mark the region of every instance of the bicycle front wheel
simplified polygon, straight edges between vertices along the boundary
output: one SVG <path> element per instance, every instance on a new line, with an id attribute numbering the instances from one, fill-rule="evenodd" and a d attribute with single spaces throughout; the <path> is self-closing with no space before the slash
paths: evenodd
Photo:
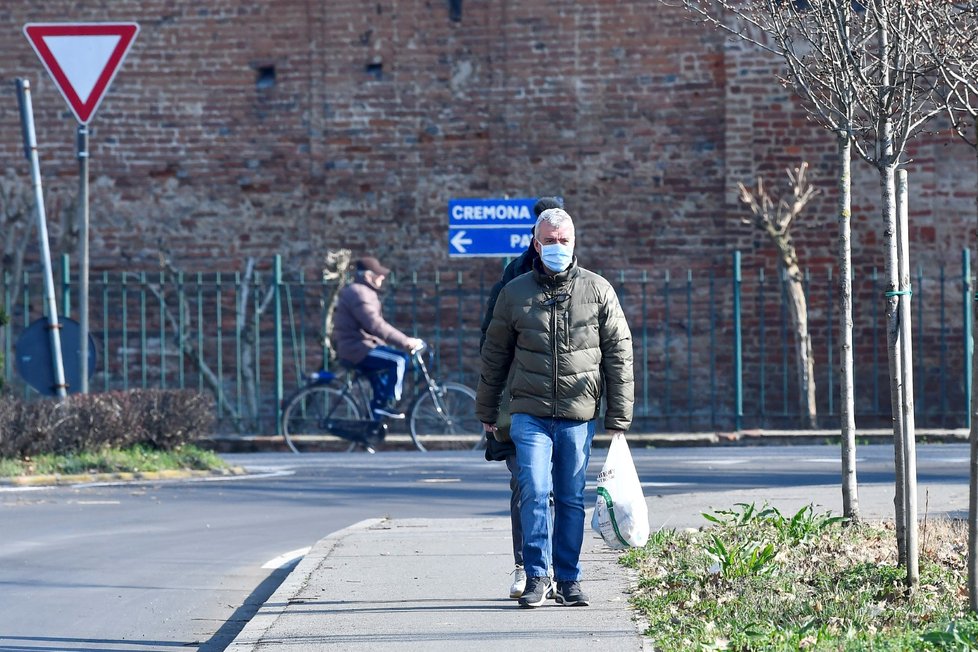
<path id="1" fill-rule="evenodd" d="M 361 415 L 354 400 L 350 395 L 335 387 L 328 385 L 316 385 L 301 389 L 289 399 L 283 411 L 282 420 L 282 431 L 286 444 L 294 453 L 307 452 L 312 449 L 334 448 L 333 441 L 343 443 L 341 450 L 348 450 L 351 446 L 343 439 L 332 435 L 327 428 L 327 420 L 336 418 L 349 419 L 360 419 Z"/>
<path id="2" fill-rule="evenodd" d="M 410 409 L 409 418 L 410 433 L 415 446 L 421 451 L 426 451 L 430 447 L 458 449 L 479 449 L 484 438 L 482 425 L 475 413 L 475 391 L 464 385 L 450 382 L 441 384 L 437 389 L 429 388 L 417 397 Z"/>

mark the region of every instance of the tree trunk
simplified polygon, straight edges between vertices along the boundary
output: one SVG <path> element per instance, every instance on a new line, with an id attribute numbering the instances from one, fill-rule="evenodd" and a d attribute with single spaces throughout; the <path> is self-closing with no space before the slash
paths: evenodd
<path id="1" fill-rule="evenodd" d="M 885 163 L 880 169 L 882 212 L 884 227 L 884 238 L 886 293 L 884 306 L 886 321 L 888 359 L 895 468 L 895 493 L 894 497 L 895 521 L 899 565 L 906 565 L 906 537 L 905 496 L 906 470 L 903 443 L 903 387 L 901 381 L 903 363 L 899 346 L 899 296 L 899 273 L 897 255 L 894 165 Z"/>
<path id="2" fill-rule="evenodd" d="M 901 169 L 898 173 L 897 188 L 898 227 L 897 233 L 900 286 L 899 334 L 902 359 L 901 378 L 903 401 L 900 407 L 903 419 L 903 433 L 902 440 L 904 455 L 905 481 L 904 493 L 905 499 L 906 539 L 907 559 L 906 563 L 907 573 L 906 583 L 913 591 L 919 584 L 917 510 L 917 487 L 916 468 L 912 334 L 909 246 L 907 172 Z"/>
<path id="3" fill-rule="evenodd" d="M 798 378 L 798 383 L 800 414 L 806 426 L 811 429 L 817 428 L 817 411 L 814 372 L 814 360 L 810 335 L 808 327 L 806 298 L 804 292 L 803 277 L 792 248 L 792 255 L 789 260 L 784 260 L 789 313 L 793 323 L 796 343 L 796 371 Z"/>
<path id="4" fill-rule="evenodd" d="M 859 512 L 855 454 L 856 450 L 854 412 L 852 288 L 851 257 L 851 142 L 848 130 L 839 132 L 838 151 L 838 170 L 839 276 L 839 323 L 840 355 L 839 383 L 840 399 L 840 436 L 842 452 L 842 485 L 843 515 L 852 522 L 859 522 Z"/>
<path id="5" fill-rule="evenodd" d="M 972 612 L 978 612 L 978 384 L 972 378 L 972 388 L 969 407 L 971 415 L 970 438 L 970 466 L 968 530 L 968 579 L 969 605 Z M 972 341 L 972 373 L 978 363 L 978 348 Z M 978 329 L 978 312 L 973 306 L 972 313 L 973 333 Z M 969 294 L 969 298 L 973 298 L 976 289 L 972 284 Z M 975 120 L 975 134 L 978 139 L 978 116 Z M 978 154 L 978 146 L 975 153 Z M 971 282 L 970 278 L 966 281 Z"/>

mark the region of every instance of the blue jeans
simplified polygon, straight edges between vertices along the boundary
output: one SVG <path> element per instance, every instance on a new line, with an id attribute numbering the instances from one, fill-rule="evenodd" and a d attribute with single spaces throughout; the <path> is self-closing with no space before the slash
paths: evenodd
<path id="1" fill-rule="evenodd" d="M 580 555 L 583 542 L 585 519 L 584 496 L 586 473 L 595 427 L 594 422 L 538 417 L 519 413 L 512 415 L 511 436 L 516 446 L 519 466 L 520 508 L 523 531 L 523 560 L 527 577 L 540 577 L 548 575 L 548 559 L 553 558 L 554 574 L 556 581 L 581 580 Z M 549 497 L 552 491 L 554 499 L 553 527 L 551 532 L 549 512 Z"/>
<path id="2" fill-rule="evenodd" d="M 410 356 L 403 352 L 387 346 L 377 346 L 369 352 L 363 360 L 355 366 L 367 374 L 373 389 L 373 396 L 370 408 L 391 408 L 401 399 L 404 374 L 410 360 Z"/>

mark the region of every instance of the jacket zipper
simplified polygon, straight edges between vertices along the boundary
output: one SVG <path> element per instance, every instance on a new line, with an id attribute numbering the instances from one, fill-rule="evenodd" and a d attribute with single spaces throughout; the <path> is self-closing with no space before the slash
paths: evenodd
<path id="1" fill-rule="evenodd" d="M 557 394 L 558 372 L 557 366 L 558 362 L 557 330 L 556 309 L 556 305 L 552 305 L 551 310 L 552 346 L 553 348 L 553 374 L 552 397 L 552 418 L 556 418 Z"/>

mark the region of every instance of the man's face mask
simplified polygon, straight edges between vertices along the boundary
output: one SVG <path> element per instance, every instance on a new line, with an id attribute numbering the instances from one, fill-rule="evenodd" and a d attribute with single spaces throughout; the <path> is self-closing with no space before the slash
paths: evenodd
<path id="1" fill-rule="evenodd" d="M 569 267 L 573 259 L 573 254 L 574 250 L 573 246 L 559 243 L 549 244 L 541 244 L 541 248 L 540 257 L 546 267 L 550 270 L 557 273 L 562 272 Z"/>

